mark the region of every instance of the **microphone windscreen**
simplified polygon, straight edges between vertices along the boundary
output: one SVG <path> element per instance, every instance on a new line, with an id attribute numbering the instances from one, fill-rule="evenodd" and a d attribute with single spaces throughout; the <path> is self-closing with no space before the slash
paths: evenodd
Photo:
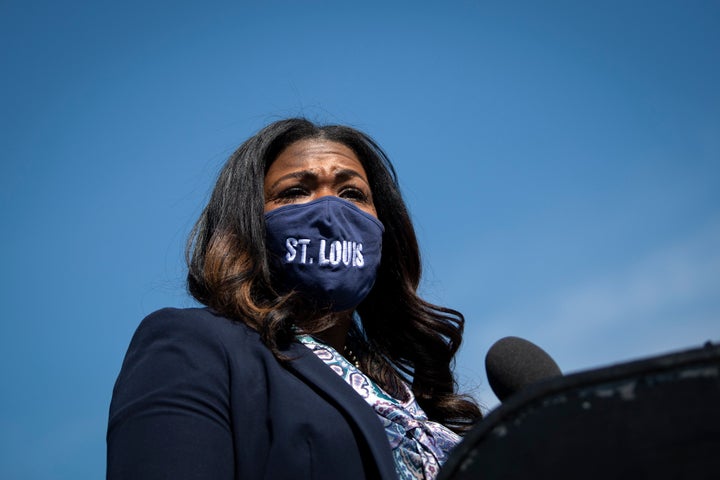
<path id="1" fill-rule="evenodd" d="M 557 364 L 546 352 L 536 345 L 519 337 L 506 337 L 497 341 L 489 350 L 485 359 L 485 363 L 488 380 L 494 393 L 501 401 L 531 384 L 541 380 L 563 375 Z"/>

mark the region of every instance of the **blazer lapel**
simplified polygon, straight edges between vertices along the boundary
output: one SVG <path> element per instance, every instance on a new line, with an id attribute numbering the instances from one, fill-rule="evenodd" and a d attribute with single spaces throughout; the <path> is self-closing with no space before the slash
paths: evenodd
<path id="1" fill-rule="evenodd" d="M 318 358 L 307 348 L 301 344 L 293 343 L 288 350 L 292 359 L 289 364 L 289 368 L 305 381 L 315 386 L 330 397 L 352 420 L 365 438 L 370 451 L 374 458 L 382 479 L 397 479 L 394 463 L 386 434 L 376 414 L 363 398 L 349 385 Z"/>

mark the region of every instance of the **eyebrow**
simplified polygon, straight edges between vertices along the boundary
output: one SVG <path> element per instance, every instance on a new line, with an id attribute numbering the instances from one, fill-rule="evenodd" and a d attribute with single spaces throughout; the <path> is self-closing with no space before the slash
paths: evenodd
<path id="1" fill-rule="evenodd" d="M 275 189 L 278 184 L 288 179 L 317 179 L 319 175 L 309 170 L 301 170 L 284 175 L 275 181 L 269 188 L 269 190 Z M 369 187 L 369 182 L 356 170 L 346 168 L 338 170 L 335 174 L 335 183 L 340 183 L 354 178 L 358 178 Z"/>

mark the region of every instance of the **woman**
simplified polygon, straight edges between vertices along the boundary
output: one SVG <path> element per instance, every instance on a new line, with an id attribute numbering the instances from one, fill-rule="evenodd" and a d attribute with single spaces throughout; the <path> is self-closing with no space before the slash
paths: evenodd
<path id="1" fill-rule="evenodd" d="M 416 237 L 389 160 L 379 146 L 365 134 L 344 126 L 319 126 L 300 118 L 272 123 L 244 143 L 224 165 L 209 202 L 195 226 L 188 245 L 188 290 L 206 309 L 164 309 L 147 316 L 134 335 L 113 393 L 108 432 L 108 478 L 306 479 L 433 478 L 459 436 L 482 416 L 475 402 L 457 393 L 450 366 L 461 340 L 463 317 L 459 312 L 427 303 L 417 296 L 421 267 Z"/>

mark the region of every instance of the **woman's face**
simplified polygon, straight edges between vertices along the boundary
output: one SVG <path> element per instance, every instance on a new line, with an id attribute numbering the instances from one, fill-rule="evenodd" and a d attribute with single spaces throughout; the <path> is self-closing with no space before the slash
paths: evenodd
<path id="1" fill-rule="evenodd" d="M 370 187 L 365 170 L 354 152 L 348 147 L 340 143 L 318 139 L 308 139 L 295 142 L 282 151 L 270 166 L 264 179 L 265 213 L 285 205 L 306 203 L 325 196 L 336 196 L 351 202 L 365 212 L 377 217 Z"/>

